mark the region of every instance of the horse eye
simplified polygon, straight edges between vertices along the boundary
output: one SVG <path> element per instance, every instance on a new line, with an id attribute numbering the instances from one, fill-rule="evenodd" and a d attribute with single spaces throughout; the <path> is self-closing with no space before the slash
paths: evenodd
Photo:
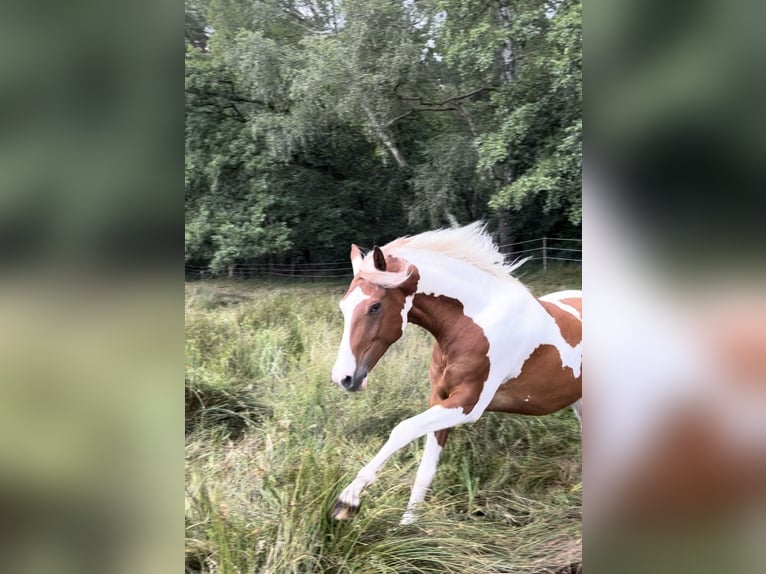
<path id="1" fill-rule="evenodd" d="M 374 314 L 378 312 L 380 310 L 381 304 L 382 303 L 379 302 L 375 303 L 369 308 L 368 313 L 369 314 Z"/>

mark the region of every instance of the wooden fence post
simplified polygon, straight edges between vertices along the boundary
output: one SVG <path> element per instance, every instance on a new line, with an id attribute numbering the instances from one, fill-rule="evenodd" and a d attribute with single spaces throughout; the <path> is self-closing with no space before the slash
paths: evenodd
<path id="1" fill-rule="evenodd" d="M 547 271 L 547 238 L 543 236 L 542 241 L 542 250 L 543 270 L 545 274 Z"/>

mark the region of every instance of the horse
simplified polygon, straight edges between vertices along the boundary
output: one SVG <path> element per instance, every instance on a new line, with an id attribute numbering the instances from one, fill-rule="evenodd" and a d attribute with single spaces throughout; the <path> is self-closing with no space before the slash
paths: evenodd
<path id="1" fill-rule="evenodd" d="M 330 378 L 345 391 L 354 392 L 366 388 L 369 374 L 390 346 L 400 338 L 409 322 L 428 330 L 435 339 L 429 370 L 431 390 L 428 409 L 397 424 L 382 448 L 341 493 L 329 515 L 338 521 L 352 518 L 360 508 L 360 495 L 393 454 L 425 434 L 425 448 L 401 524 L 414 522 L 416 507 L 425 499 L 451 427 L 476 421 L 486 410 L 527 415 L 547 415 L 572 405 L 581 424 L 581 374 L 582 292 L 561 291 L 537 298 L 511 273 L 526 260 L 508 264 L 480 221 L 466 226 L 437 230 L 399 238 L 364 255 L 358 246 L 352 243 L 350 255 L 354 276 L 339 305 L 344 319 L 343 334 Z"/>

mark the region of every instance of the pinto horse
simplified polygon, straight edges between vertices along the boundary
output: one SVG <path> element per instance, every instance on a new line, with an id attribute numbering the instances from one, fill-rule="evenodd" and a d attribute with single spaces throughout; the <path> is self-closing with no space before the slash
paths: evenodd
<path id="1" fill-rule="evenodd" d="M 363 256 L 357 245 L 350 246 L 354 278 L 340 304 L 345 326 L 331 379 L 348 392 L 366 388 L 369 373 L 389 347 L 400 338 L 409 322 L 428 330 L 436 338 L 429 371 L 431 390 L 428 410 L 396 424 L 384 446 L 341 493 L 330 515 L 339 520 L 351 518 L 359 509 L 361 493 L 395 452 L 426 434 L 426 445 L 402 524 L 414 521 L 416 507 L 425 498 L 451 427 L 476 421 L 486 410 L 531 415 L 549 414 L 571 405 L 580 419 L 581 379 L 581 291 L 563 291 L 535 298 L 522 283 L 509 274 L 524 262 L 508 265 L 480 222 L 463 227 L 433 231 L 397 239 Z"/>

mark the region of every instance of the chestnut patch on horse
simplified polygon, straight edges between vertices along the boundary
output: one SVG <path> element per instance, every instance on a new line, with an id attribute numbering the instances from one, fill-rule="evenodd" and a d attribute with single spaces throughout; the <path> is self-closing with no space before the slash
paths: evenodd
<path id="1" fill-rule="evenodd" d="M 438 341 L 433 348 L 429 377 L 432 388 L 432 396 L 438 403 L 446 408 L 461 406 L 465 414 L 470 413 L 480 396 L 490 371 L 489 350 L 489 343 L 482 329 L 469 317 L 464 312 L 464 305 L 456 299 L 442 295 L 436 296 L 419 293 L 415 295 L 415 303 L 409 314 L 409 320 L 431 332 Z"/>
<path id="2" fill-rule="evenodd" d="M 571 368 L 563 366 L 558 349 L 549 343 L 538 346 L 525 362 L 519 375 L 504 382 L 498 389 L 486 410 L 533 415 L 541 415 L 553 413 L 571 404 L 581 397 L 582 385 L 581 375 L 575 378 Z"/>
<path id="3" fill-rule="evenodd" d="M 563 338 L 570 346 L 574 347 L 582 341 L 582 321 L 554 303 L 543 300 L 538 300 L 549 314 L 553 317 L 561 332 Z M 560 302 L 572 307 L 581 313 L 582 299 L 567 299 Z"/>

